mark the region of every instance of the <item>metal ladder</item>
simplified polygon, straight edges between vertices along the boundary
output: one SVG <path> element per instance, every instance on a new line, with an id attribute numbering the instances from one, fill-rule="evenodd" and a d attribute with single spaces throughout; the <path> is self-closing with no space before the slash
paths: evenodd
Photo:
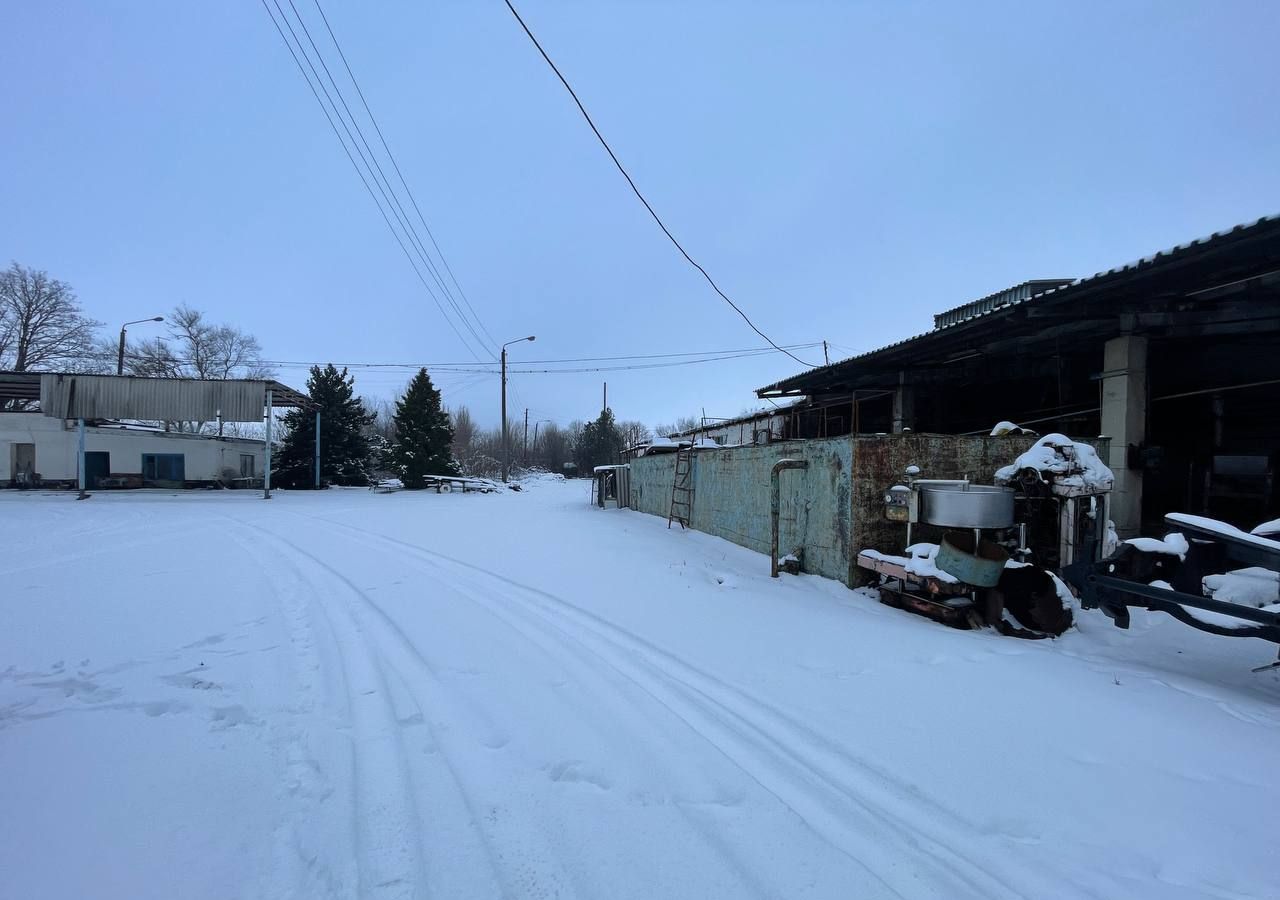
<path id="1" fill-rule="evenodd" d="M 680 522 L 682 529 L 690 527 L 693 496 L 692 468 L 693 464 L 693 447 L 692 442 L 687 446 L 680 446 L 675 455 L 675 465 L 671 503 L 669 510 L 668 528 L 674 522 Z"/>

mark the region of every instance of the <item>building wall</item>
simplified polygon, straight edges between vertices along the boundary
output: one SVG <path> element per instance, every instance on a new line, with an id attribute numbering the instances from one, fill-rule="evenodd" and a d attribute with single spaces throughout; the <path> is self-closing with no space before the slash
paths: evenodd
<path id="1" fill-rule="evenodd" d="M 803 570 L 844 581 L 848 576 L 849 494 L 850 439 L 842 438 L 698 451 L 694 455 L 692 527 L 766 554 L 770 551 L 770 471 L 777 461 L 787 458 L 808 460 L 809 469 L 781 472 L 779 554 L 804 548 Z M 674 472 L 675 453 L 647 455 L 631 461 L 631 496 L 634 509 L 663 517 L 668 516 Z"/>
<path id="2" fill-rule="evenodd" d="M 857 551 L 867 547 L 891 553 L 905 549 L 906 526 L 883 518 L 883 496 L 887 488 L 903 480 L 906 466 L 919 465 L 925 478 L 969 478 L 976 483 L 992 484 L 995 470 L 1010 463 L 1036 440 L 1028 436 L 968 436 L 908 433 L 784 442 L 762 446 L 697 451 L 694 457 L 692 527 L 766 554 L 770 551 L 770 470 L 780 458 L 807 459 L 810 468 L 781 472 L 780 554 L 803 548 L 803 570 L 854 585 L 862 579 L 856 564 Z M 676 454 L 664 452 L 631 460 L 631 500 L 633 509 L 666 518 L 669 509 Z M 917 525 L 912 539 L 938 541 L 941 529 Z"/>
<path id="3" fill-rule="evenodd" d="M 709 423 L 704 427 L 681 433 L 681 437 L 708 438 L 721 445 L 734 446 L 756 443 L 756 432 L 770 431 L 776 441 L 783 434 L 785 425 L 785 415 L 781 413 L 765 414 L 745 420 L 728 423 Z"/>
<path id="4" fill-rule="evenodd" d="M 86 427 L 86 452 L 109 452 L 111 475 L 142 475 L 142 454 L 183 454 L 186 481 L 215 481 L 226 468 L 239 473 L 240 454 L 253 454 L 255 475 L 262 476 L 264 461 L 264 446 L 262 442 L 237 439 L 222 439 L 173 433 L 134 431 L 110 428 Z M 13 444 L 35 444 L 36 470 L 44 481 L 76 482 L 78 475 L 78 432 L 75 424 L 33 413 L 0 413 L 0 484 L 7 484 L 12 476 Z"/>

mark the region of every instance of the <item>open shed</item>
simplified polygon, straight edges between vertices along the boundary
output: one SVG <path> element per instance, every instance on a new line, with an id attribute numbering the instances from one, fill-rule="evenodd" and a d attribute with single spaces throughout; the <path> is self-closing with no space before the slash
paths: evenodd
<path id="1" fill-rule="evenodd" d="M 1198 512 L 1247 528 L 1280 515 L 1277 472 L 1280 459 L 1280 379 L 1275 360 L 1280 354 L 1280 215 L 1223 231 L 1085 278 L 1028 282 L 939 313 L 930 332 L 761 387 L 760 398 L 808 398 L 787 417 L 784 439 L 911 431 L 958 435 L 985 435 L 1002 419 L 1045 432 L 1109 436 L 1109 466 L 1117 475 L 1112 510 L 1121 537 L 1160 527 L 1166 512 Z"/>
<path id="2" fill-rule="evenodd" d="M 82 494 L 89 488 L 86 443 L 88 429 L 107 435 L 107 430 L 95 426 L 114 421 L 207 422 L 265 422 L 266 441 L 253 442 L 262 448 L 264 498 L 271 495 L 271 437 L 274 407 L 304 407 L 311 404 L 307 396 L 288 386 L 272 380 L 217 380 L 173 379 L 67 373 L 0 372 L 0 409 L 6 410 L 5 415 L 31 415 L 35 406 L 44 418 L 77 423 L 76 476 Z M 163 458 L 174 454 L 141 453 L 144 467 L 149 456 L 154 467 L 170 464 Z M 29 450 L 15 442 L 10 454 L 34 453 L 34 438 Z M 168 480 L 182 483 L 185 479 L 176 476 Z M 32 433 L 48 430 L 29 428 Z"/>

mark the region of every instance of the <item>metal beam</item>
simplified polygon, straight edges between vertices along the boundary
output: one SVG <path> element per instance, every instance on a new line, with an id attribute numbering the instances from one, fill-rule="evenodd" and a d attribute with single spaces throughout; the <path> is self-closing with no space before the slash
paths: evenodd
<path id="1" fill-rule="evenodd" d="M 263 499 L 271 499 L 272 449 L 273 393 L 273 389 L 267 389 L 265 398 L 266 402 L 266 437 L 264 455 L 264 490 Z"/>

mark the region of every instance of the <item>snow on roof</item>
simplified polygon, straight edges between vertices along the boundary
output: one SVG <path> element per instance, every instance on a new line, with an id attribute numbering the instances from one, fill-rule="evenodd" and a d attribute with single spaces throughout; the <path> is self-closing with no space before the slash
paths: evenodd
<path id="1" fill-rule="evenodd" d="M 1013 464 L 998 469 L 995 474 L 996 484 L 1007 484 L 1014 480 L 1020 471 L 1030 469 L 1039 473 L 1042 479 L 1047 475 L 1054 476 L 1059 483 L 1070 486 L 1090 487 L 1108 491 L 1114 483 L 1114 474 L 1100 459 L 1092 446 L 1081 442 L 1076 442 L 1059 433 L 1052 433 L 1041 438 L 1029 449 L 1018 457 Z"/>

